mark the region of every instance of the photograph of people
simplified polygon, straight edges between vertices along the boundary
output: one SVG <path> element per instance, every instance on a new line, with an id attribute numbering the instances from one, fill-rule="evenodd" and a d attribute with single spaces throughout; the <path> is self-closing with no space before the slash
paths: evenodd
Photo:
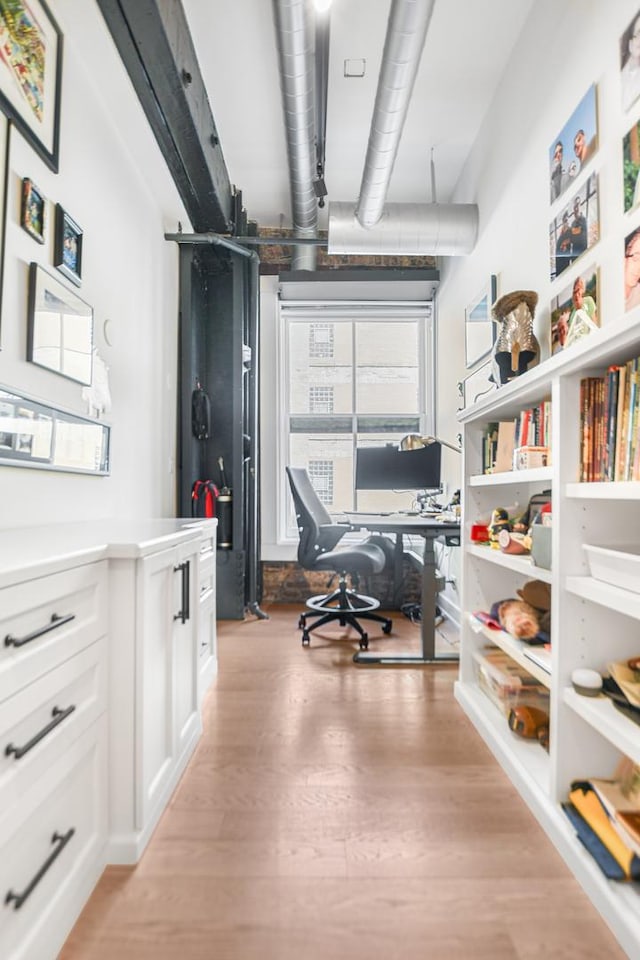
<path id="1" fill-rule="evenodd" d="M 640 94 L 640 11 L 638 11 L 620 39 L 621 75 L 621 97 L 623 110 L 627 110 L 635 101 Z"/>
<path id="2" fill-rule="evenodd" d="M 556 217 L 550 224 L 550 276 L 552 280 L 558 276 L 572 264 L 599 239 L 598 186 L 597 174 L 592 174 L 583 186 L 574 196 L 570 207 L 565 208 L 560 217 Z"/>
<path id="3" fill-rule="evenodd" d="M 597 304 L 598 300 L 598 269 L 593 267 L 575 278 L 572 285 L 563 289 L 551 303 L 551 352 L 554 354 L 578 341 L 600 326 Z"/>
<path id="4" fill-rule="evenodd" d="M 629 311 L 640 304 L 640 226 L 627 236 L 625 240 L 624 263 L 624 283 L 625 311 Z"/>
<path id="5" fill-rule="evenodd" d="M 562 195 L 588 164 L 594 155 L 598 146 L 597 122 L 596 85 L 594 84 L 589 89 L 566 123 L 549 150 L 550 178 L 550 198 L 552 203 Z"/>
<path id="6" fill-rule="evenodd" d="M 637 206 L 640 201 L 640 121 L 635 123 L 629 131 L 623 138 L 623 170 L 624 192 L 624 209 L 625 213 Z"/>

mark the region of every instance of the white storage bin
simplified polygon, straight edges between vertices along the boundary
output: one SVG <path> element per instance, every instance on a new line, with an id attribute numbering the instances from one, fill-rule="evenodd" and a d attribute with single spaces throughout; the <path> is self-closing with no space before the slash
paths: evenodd
<path id="1" fill-rule="evenodd" d="M 592 577 L 613 585 L 640 594 L 640 545 L 627 545 L 612 547 L 595 546 L 583 544 Z"/>

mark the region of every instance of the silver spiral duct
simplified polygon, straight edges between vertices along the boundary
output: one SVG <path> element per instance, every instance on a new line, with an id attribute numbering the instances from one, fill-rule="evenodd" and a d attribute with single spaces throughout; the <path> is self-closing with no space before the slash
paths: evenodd
<path id="1" fill-rule="evenodd" d="M 418 69 L 435 0 L 393 0 L 389 15 L 383 55 L 370 131 L 364 170 L 356 213 L 357 219 L 363 227 L 369 228 L 375 225 L 381 217 L 406 116 Z"/>
<path id="2" fill-rule="evenodd" d="M 392 203 L 386 205 L 380 218 L 373 228 L 365 229 L 359 222 L 353 203 L 343 202 L 332 202 L 330 206 L 328 254 L 393 255 L 417 256 L 430 255 L 462 255 L 471 253 L 475 245 L 478 229 L 478 207 L 474 204 L 451 204 L 429 203 L 422 204 Z"/>
<path id="3" fill-rule="evenodd" d="M 304 0 L 272 0 L 279 63 L 290 180 L 293 228 L 295 234 L 304 237 L 317 237 L 317 200 L 313 186 L 315 171 L 314 26 L 309 4 Z M 291 270 L 314 270 L 316 263 L 316 247 L 311 246 L 293 246 Z"/>

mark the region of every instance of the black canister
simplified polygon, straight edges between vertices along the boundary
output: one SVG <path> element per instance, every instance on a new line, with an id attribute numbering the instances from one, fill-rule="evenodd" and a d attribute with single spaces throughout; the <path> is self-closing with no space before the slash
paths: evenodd
<path id="1" fill-rule="evenodd" d="M 229 488 L 223 488 L 217 499 L 216 506 L 216 512 L 218 520 L 217 533 L 217 545 L 218 549 L 232 549 L 232 495 Z"/>

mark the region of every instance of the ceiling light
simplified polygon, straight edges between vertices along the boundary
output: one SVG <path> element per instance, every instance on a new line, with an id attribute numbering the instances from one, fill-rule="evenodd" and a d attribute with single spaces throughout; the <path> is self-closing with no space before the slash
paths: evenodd
<path id="1" fill-rule="evenodd" d="M 316 9 L 319 13 L 323 13 L 327 11 L 331 5 L 332 0 L 314 0 L 314 4 Z"/>

